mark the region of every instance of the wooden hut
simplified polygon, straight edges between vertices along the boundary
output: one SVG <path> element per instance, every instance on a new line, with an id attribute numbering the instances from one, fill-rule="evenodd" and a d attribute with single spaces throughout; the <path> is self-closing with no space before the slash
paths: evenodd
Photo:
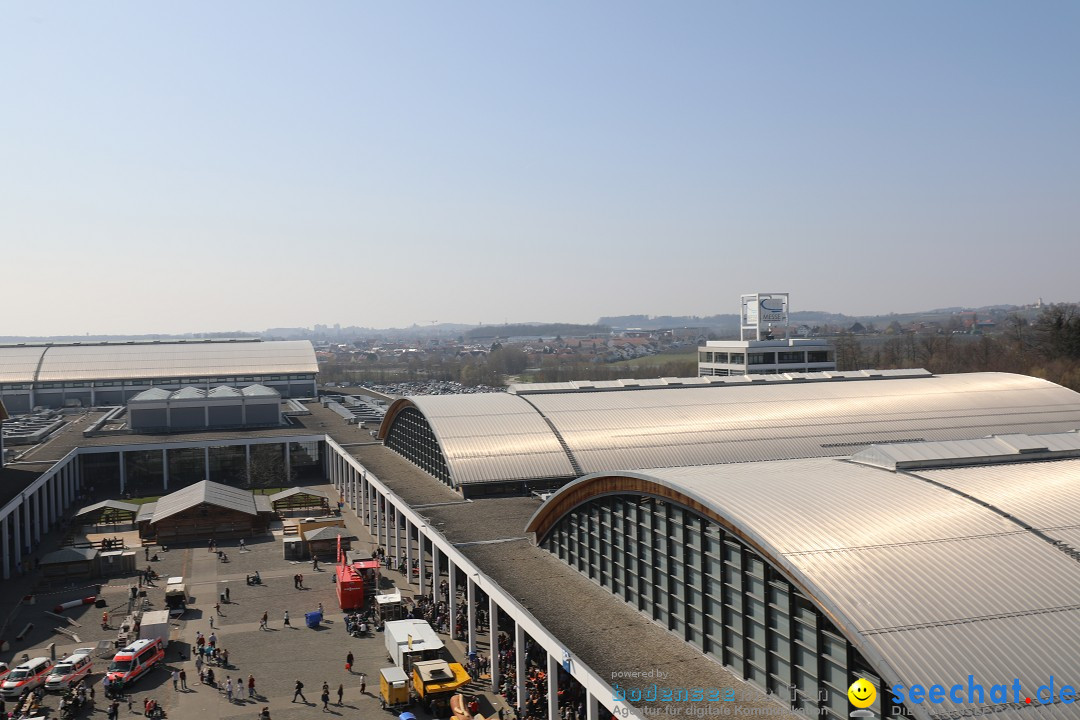
<path id="1" fill-rule="evenodd" d="M 294 487 L 269 496 L 270 503 L 274 511 L 281 514 L 292 511 L 301 511 L 305 514 L 329 515 L 331 506 L 330 498 L 322 492 L 306 488 Z"/>
<path id="2" fill-rule="evenodd" d="M 246 537 L 266 532 L 273 513 L 267 496 L 209 481 L 202 481 L 160 498 L 150 512 L 139 513 L 140 536 L 154 538 L 158 544 L 168 544 L 216 539 Z"/>

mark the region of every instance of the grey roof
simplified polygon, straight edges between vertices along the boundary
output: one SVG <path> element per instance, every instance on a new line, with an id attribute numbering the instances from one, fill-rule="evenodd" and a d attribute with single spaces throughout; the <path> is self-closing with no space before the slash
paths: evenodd
<path id="1" fill-rule="evenodd" d="M 136 513 L 140 510 L 140 505 L 112 500 L 105 500 L 82 508 L 77 511 L 74 516 L 76 517 L 108 508 L 125 512 Z"/>
<path id="2" fill-rule="evenodd" d="M 155 402 L 168 400 L 171 396 L 173 392 L 160 388 L 150 388 L 135 395 L 128 399 L 128 404 L 137 404 L 141 402 Z"/>
<path id="3" fill-rule="evenodd" d="M 0 382 L 43 382 L 243 375 L 281 374 L 286 373 L 308 374 L 317 373 L 318 369 L 313 347 L 309 341 L 284 341 L 262 342 L 243 340 L 239 341 L 174 341 L 129 343 L 43 344 L 20 346 L 0 346 Z"/>
<path id="4" fill-rule="evenodd" d="M 263 494 L 254 494 L 254 500 L 257 513 L 272 513 L 273 511 L 272 505 L 268 496 Z"/>
<path id="5" fill-rule="evenodd" d="M 1016 460 L 1025 461 L 1042 458 L 1080 457 L 1080 430 L 1071 432 L 1037 435 L 1015 434 L 965 440 L 872 446 L 853 455 L 853 461 L 888 469 L 904 469 L 954 466 L 964 464 L 984 464 L 994 461 Z"/>
<path id="6" fill-rule="evenodd" d="M 414 405 L 428 420 L 444 454 L 454 485 L 484 482 L 578 475 L 608 470 L 845 455 L 873 443 L 960 440 L 995 434 L 1064 432 L 1080 427 L 1080 394 L 1041 379 L 1004 373 L 980 373 L 932 376 L 921 370 L 820 374 L 822 380 L 786 379 L 782 376 L 742 377 L 719 382 L 684 379 L 685 387 L 675 387 L 673 378 L 647 390 L 622 390 L 520 393 L 441 396 L 417 396 L 395 401 L 379 431 L 383 438 L 401 407 Z"/>
<path id="7" fill-rule="evenodd" d="M 839 371 L 827 371 L 812 373 L 791 373 L 762 375 L 722 376 L 705 376 L 677 378 L 623 379 L 604 381 L 578 381 L 512 384 L 506 389 L 509 393 L 521 395 L 541 394 L 546 393 L 617 391 L 626 389 L 645 390 L 651 389 L 719 385 L 741 385 L 764 383 L 870 379 L 884 377 L 922 377 L 932 375 L 927 370 L 909 369 Z"/>
<path id="8" fill-rule="evenodd" d="M 242 394 L 239 389 L 229 386 L 222 385 L 213 388 L 207 393 L 207 397 L 212 398 L 229 398 L 240 397 Z"/>
<path id="9" fill-rule="evenodd" d="M 283 491 L 269 495 L 268 498 L 271 503 L 299 494 L 304 494 L 325 499 L 330 499 L 327 494 L 317 489 L 305 487 L 294 487 Z"/>
<path id="10" fill-rule="evenodd" d="M 162 497 L 157 502 L 151 522 L 155 523 L 203 503 L 206 503 L 251 515 L 257 515 L 260 511 L 256 504 L 255 497 L 251 491 L 204 480 Z"/>
<path id="11" fill-rule="evenodd" d="M 47 554 L 40 559 L 40 565 L 62 564 L 90 561 L 97 557 L 99 553 L 98 548 L 87 548 L 65 547 Z"/>
<path id="12" fill-rule="evenodd" d="M 177 400 L 198 400 L 206 398 L 207 392 L 199 388 L 192 386 L 188 386 L 175 391 L 171 393 L 169 399 L 174 401 Z"/>
<path id="13" fill-rule="evenodd" d="M 157 502 L 149 502 L 142 504 L 135 519 L 136 523 L 139 523 L 145 521 L 153 521 L 154 513 L 156 512 Z"/>
<path id="14" fill-rule="evenodd" d="M 304 536 L 305 541 L 315 541 L 330 540 L 340 536 L 345 539 L 356 539 L 356 536 L 350 532 L 347 528 L 332 526 L 329 526 L 307 531 Z"/>
<path id="15" fill-rule="evenodd" d="M 618 474 L 649 481 L 705 508 L 744 537 L 822 607 L 881 674 L 887 685 L 963 681 L 970 673 L 987 684 L 1018 677 L 1027 693 L 1076 663 L 1073 639 L 1080 630 L 1080 562 L 1065 548 L 1029 529 L 1028 523 L 1080 527 L 1080 460 L 898 473 L 837 459 L 815 459 L 658 469 Z M 598 490 L 613 491 L 609 473 L 595 473 L 560 489 L 533 518 L 596 481 Z M 1040 717 L 1070 717 L 1069 712 L 1047 706 Z M 994 716 L 1026 719 L 1030 714 L 1007 708 Z M 945 713 L 965 707 L 948 701 L 932 710 Z"/>
<path id="16" fill-rule="evenodd" d="M 242 392 L 243 396 L 248 397 L 273 398 L 280 398 L 280 393 L 270 388 L 260 384 L 254 384 L 243 388 Z"/>

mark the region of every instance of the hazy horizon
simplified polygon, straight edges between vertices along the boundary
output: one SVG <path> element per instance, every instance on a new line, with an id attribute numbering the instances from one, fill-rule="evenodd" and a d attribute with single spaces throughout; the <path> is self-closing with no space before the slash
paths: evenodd
<path id="1" fill-rule="evenodd" d="M 379 328 L 454 323 L 589 322 L 646 308 L 652 316 L 734 314 L 743 292 L 791 292 L 791 308 L 856 315 L 1075 299 L 1080 258 L 1080 94 L 1080 6 L 1060 1 L 1028 6 L 1001 2 L 875 4 L 555 2 L 535 6 L 477 2 L 449 5 L 249 2 L 180 5 L 7 3 L 0 8 L 0 79 L 6 92 L 0 120 L 0 252 L 5 310 L 0 336 L 215 332 L 322 324 Z"/>

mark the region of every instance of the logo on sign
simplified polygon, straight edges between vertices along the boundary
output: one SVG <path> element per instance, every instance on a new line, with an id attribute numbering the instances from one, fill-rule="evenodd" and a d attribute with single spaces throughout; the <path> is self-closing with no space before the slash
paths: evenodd
<path id="1" fill-rule="evenodd" d="M 760 321 L 769 322 L 774 322 L 786 320 L 786 304 L 783 298 L 770 298 L 762 298 L 759 303 L 761 308 Z"/>

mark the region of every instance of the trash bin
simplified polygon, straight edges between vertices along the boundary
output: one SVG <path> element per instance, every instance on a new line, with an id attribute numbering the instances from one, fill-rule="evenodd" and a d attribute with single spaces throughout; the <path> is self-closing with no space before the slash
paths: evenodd
<path id="1" fill-rule="evenodd" d="M 306 626 L 313 629 L 319 627 L 323 617 L 323 613 L 316 611 L 305 613 Z"/>
<path id="2" fill-rule="evenodd" d="M 221 592 L 219 597 L 220 603 L 224 604 L 227 603 L 226 596 L 224 592 Z"/>

